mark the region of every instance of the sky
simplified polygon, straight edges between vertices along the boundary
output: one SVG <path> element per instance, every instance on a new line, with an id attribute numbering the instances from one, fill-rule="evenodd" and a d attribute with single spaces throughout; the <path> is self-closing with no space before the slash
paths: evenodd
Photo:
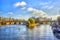
<path id="1" fill-rule="evenodd" d="M 59 15 L 60 13 L 60 0 L 0 0 L 0 16 L 3 17 L 9 17 L 16 18 L 20 18 L 24 19 L 25 17 L 25 19 L 33 16 L 38 16 L 51 15 Z"/>

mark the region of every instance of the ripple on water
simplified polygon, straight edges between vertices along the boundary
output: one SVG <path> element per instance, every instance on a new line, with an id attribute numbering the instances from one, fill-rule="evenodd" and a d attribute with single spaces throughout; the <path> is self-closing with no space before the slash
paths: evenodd
<path id="1" fill-rule="evenodd" d="M 41 25 L 32 29 L 27 29 L 25 25 L 6 25 L 1 27 L 0 28 L 0 39 L 4 40 L 8 40 L 6 39 L 11 40 L 26 40 L 24 39 L 28 40 L 31 39 L 31 40 L 35 39 L 33 40 L 55 40 L 50 26 L 48 25 Z"/>

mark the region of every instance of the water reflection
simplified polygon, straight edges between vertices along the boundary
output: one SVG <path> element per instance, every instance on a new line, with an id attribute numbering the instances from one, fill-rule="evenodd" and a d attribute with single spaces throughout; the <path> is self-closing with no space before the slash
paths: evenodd
<path id="1" fill-rule="evenodd" d="M 24 25 L 6 25 L 2 27 L 0 27 L 0 39 L 3 40 L 57 40 L 59 39 L 55 38 L 53 34 L 50 26 L 48 25 L 42 25 L 35 27 L 32 29 L 25 28 L 27 27 Z"/>

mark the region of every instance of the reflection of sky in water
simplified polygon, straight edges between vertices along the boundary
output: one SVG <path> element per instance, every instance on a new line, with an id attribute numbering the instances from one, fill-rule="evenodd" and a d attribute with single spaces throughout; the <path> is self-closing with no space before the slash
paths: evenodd
<path id="1" fill-rule="evenodd" d="M 25 25 L 5 25 L 7 26 L 0 27 L 0 40 L 59 40 L 55 38 L 53 34 L 50 26 L 48 25 L 41 25 L 36 27 L 32 29 L 27 29 Z"/>

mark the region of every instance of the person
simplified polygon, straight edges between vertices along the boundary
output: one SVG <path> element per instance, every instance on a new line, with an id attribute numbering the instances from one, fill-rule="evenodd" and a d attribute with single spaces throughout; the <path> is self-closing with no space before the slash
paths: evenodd
<path id="1" fill-rule="evenodd" d="M 60 39 L 60 16 L 57 17 L 57 22 L 55 22 L 51 24 L 53 32 L 56 36 L 56 37 Z"/>

